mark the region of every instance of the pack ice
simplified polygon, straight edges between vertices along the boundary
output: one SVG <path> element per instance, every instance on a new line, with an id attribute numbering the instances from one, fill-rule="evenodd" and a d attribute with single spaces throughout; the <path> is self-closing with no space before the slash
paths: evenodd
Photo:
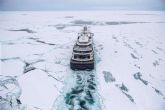
<path id="1" fill-rule="evenodd" d="M 23 12 L 14 12 L 7 11 L 9 12 L 0 12 L 0 72 L 0 110 L 122 110 L 165 110 L 165 35 L 165 12 L 157 11 L 91 11 L 88 12 L 84 11 L 78 12 L 74 11 L 50 12 L 49 11 L 43 12 Z M 77 38 L 77 33 L 81 30 L 84 25 L 87 25 L 94 34 L 93 40 L 94 44 L 95 69 L 91 71 L 74 71 L 70 69 L 70 59 L 72 55 L 72 50 Z"/>

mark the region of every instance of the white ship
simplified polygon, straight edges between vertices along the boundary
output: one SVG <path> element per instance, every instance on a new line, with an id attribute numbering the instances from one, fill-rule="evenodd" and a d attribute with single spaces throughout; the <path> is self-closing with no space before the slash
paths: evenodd
<path id="1" fill-rule="evenodd" d="M 78 38 L 73 48 L 73 51 L 70 63 L 70 66 L 72 70 L 93 70 L 94 68 L 94 58 L 93 43 L 93 38 L 94 34 L 89 31 L 87 27 L 88 26 L 84 26 L 84 27 L 81 33 L 78 33 Z"/>

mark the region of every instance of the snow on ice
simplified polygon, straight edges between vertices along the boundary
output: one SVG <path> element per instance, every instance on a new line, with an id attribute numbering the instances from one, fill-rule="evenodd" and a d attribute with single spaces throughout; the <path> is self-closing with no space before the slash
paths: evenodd
<path id="1" fill-rule="evenodd" d="M 0 40 L 1 52 L 0 63 L 1 67 L 0 84 L 0 110 L 7 110 L 73 110 L 155 110 L 165 110 L 165 104 L 165 39 L 164 37 L 165 33 L 165 12 L 154 12 L 150 11 L 146 12 L 141 11 L 139 12 L 131 11 L 113 12 L 109 11 L 77 12 L 25 12 L 0 12 Z M 70 69 L 69 65 L 73 46 L 77 37 L 77 33 L 81 30 L 83 25 L 88 25 L 95 36 L 94 37 L 95 59 L 96 65 L 95 70 L 88 72 L 79 71 L 75 72 Z"/>

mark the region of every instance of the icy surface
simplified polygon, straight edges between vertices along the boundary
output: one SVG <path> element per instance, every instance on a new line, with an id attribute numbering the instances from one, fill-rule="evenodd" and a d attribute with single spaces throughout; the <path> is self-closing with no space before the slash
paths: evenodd
<path id="1" fill-rule="evenodd" d="M 0 80 L 0 110 L 70 110 L 122 110 L 165 110 L 165 50 L 165 12 L 125 12 L 108 12 L 104 11 L 82 12 L 25 12 L 0 12 L 0 45 L 1 49 L 0 54 L 0 67 L 1 71 Z M 73 46 L 77 38 L 77 33 L 81 30 L 83 25 L 88 25 L 95 36 L 94 37 L 95 57 L 96 65 L 95 70 L 90 72 L 82 71 L 75 71 L 70 70 L 69 65 Z"/>

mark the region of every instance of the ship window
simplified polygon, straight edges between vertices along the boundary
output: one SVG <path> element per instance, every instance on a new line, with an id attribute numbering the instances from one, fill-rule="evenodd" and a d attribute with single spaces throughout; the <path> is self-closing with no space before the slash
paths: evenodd
<path id="1" fill-rule="evenodd" d="M 78 57 L 78 55 L 74 55 L 74 58 L 77 59 Z"/>
<path id="2" fill-rule="evenodd" d="M 87 57 L 84 55 L 80 55 L 79 58 L 81 59 L 85 59 Z"/>
<path id="3" fill-rule="evenodd" d="M 79 58 L 82 59 L 89 59 L 90 57 L 90 55 L 79 55 Z"/>

